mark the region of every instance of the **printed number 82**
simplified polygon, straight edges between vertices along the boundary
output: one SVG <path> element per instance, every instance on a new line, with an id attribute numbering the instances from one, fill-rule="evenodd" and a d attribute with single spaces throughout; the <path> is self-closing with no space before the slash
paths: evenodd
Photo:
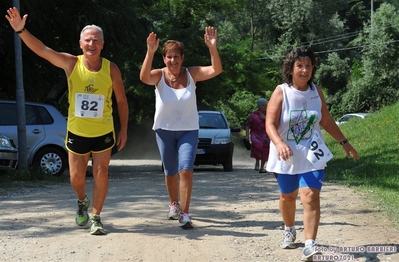
<path id="1" fill-rule="evenodd" d="M 90 102 L 86 100 L 83 100 L 81 105 L 81 109 L 84 110 L 95 111 L 99 110 L 97 109 L 98 103 L 96 101 L 92 101 Z"/>

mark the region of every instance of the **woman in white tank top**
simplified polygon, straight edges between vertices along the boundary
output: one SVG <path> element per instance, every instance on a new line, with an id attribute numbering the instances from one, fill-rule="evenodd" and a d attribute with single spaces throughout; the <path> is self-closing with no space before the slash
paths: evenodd
<path id="1" fill-rule="evenodd" d="M 271 97 L 268 105 L 266 117 L 266 130 L 271 140 L 269 159 L 267 166 L 267 171 L 275 173 L 280 191 L 280 201 L 279 206 L 285 226 L 283 236 L 282 248 L 295 248 L 295 241 L 296 237 L 295 224 L 296 199 L 299 192 L 304 210 L 304 223 L 305 246 L 302 257 L 302 261 L 311 261 L 312 256 L 316 253 L 315 243 L 320 217 L 320 192 L 324 178 L 324 170 L 325 164 L 332 156 L 331 152 L 326 148 L 321 135 L 320 126 L 342 145 L 347 155 L 353 154 L 354 160 L 358 158 L 357 152 L 350 144 L 338 127 L 328 111 L 321 89 L 312 82 L 315 72 L 315 54 L 308 48 L 295 48 L 285 58 L 283 66 L 283 83 L 276 88 Z"/>
<path id="2" fill-rule="evenodd" d="M 222 66 L 217 47 L 217 31 L 212 27 L 206 27 L 204 37 L 205 43 L 209 49 L 211 60 L 211 66 L 203 66 L 183 67 L 184 53 L 184 44 L 178 41 L 169 40 L 163 45 L 162 54 L 166 68 L 151 70 L 153 58 L 159 46 L 159 41 L 155 33 L 150 33 L 147 39 L 147 52 L 140 73 L 141 81 L 149 85 L 155 85 L 156 109 L 153 128 L 156 134 L 157 142 L 164 168 L 166 185 L 170 200 L 169 211 L 167 215 L 167 219 L 178 219 L 180 227 L 186 229 L 193 228 L 189 212 L 193 183 L 193 168 L 198 140 L 198 134 L 199 124 L 195 90 L 197 81 L 203 81 L 214 77 L 222 72 Z"/>

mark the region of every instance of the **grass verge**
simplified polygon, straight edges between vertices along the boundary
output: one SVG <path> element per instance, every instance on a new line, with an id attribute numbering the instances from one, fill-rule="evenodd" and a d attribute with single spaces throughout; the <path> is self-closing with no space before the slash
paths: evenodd
<path id="1" fill-rule="evenodd" d="M 379 112 L 372 115 L 364 119 L 354 120 L 340 126 L 341 129 L 358 153 L 360 158 L 356 162 L 352 159 L 347 159 L 345 152 L 339 144 L 327 134 L 324 135 L 326 144 L 334 155 L 333 159 L 329 161 L 326 170 L 326 181 L 333 182 L 357 188 L 363 191 L 367 192 L 367 194 L 389 218 L 395 222 L 399 222 L 399 167 L 398 163 L 399 149 L 399 116 L 397 113 L 399 110 L 399 103 L 390 107 L 386 107 Z"/>

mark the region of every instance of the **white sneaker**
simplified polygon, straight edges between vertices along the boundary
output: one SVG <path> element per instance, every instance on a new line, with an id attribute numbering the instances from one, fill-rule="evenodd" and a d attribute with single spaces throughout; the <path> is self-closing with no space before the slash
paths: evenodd
<path id="1" fill-rule="evenodd" d="M 308 245 L 304 247 L 303 251 L 303 255 L 301 259 L 301 261 L 313 261 L 313 255 L 319 253 L 316 249 L 317 244 L 314 240 L 311 245 Z"/>
<path id="2" fill-rule="evenodd" d="M 281 248 L 286 249 L 292 249 L 296 248 L 295 242 L 296 238 L 296 233 L 289 230 L 284 230 L 283 236 L 284 235 L 283 241 L 280 245 Z"/>
<path id="3" fill-rule="evenodd" d="M 181 208 L 179 203 L 173 202 L 173 203 L 169 205 L 169 212 L 167 216 L 168 219 L 171 220 L 175 220 L 179 219 L 181 212 Z"/>
<path id="4" fill-rule="evenodd" d="M 179 224 L 179 228 L 180 227 L 184 229 L 189 229 L 193 228 L 192 222 L 191 220 L 191 216 L 188 214 L 184 213 L 180 215 L 178 226 Z"/>

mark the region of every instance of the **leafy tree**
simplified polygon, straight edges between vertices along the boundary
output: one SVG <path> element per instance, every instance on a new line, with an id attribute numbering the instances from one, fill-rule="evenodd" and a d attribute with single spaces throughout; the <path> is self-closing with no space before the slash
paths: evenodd
<path id="1" fill-rule="evenodd" d="M 326 50 L 337 46 L 338 41 L 328 41 L 328 36 L 340 34 L 344 32 L 344 25 L 336 14 L 342 7 L 342 4 L 346 2 L 342 0 L 334 1 L 320 1 L 304 0 L 292 1 L 272 0 L 267 3 L 270 12 L 274 27 L 279 31 L 279 36 L 275 43 L 276 47 L 270 56 L 276 58 L 276 61 L 281 60 L 293 47 L 302 46 L 311 46 L 314 51 Z"/>
<path id="2" fill-rule="evenodd" d="M 138 78 L 138 68 L 135 61 L 143 60 L 145 38 L 148 33 L 144 9 L 149 5 L 148 1 L 135 0 L 105 1 L 80 1 L 76 0 L 66 1 L 57 0 L 51 1 L 43 1 L 34 0 L 22 2 L 20 10 L 21 14 L 28 14 L 26 28 L 39 39 L 43 41 L 47 46 L 56 50 L 71 53 L 77 55 L 81 54 L 78 41 L 81 29 L 86 25 L 91 24 L 99 25 L 104 31 L 105 44 L 102 56 L 116 63 L 121 69 L 127 90 L 129 100 L 135 100 L 131 87 L 141 84 Z M 22 44 L 23 52 L 23 66 L 26 100 L 43 102 L 54 85 L 65 80 L 65 73 L 60 69 L 53 66 L 43 59 L 39 57 Z M 2 23 L 4 30 L 0 29 L 1 39 L 5 39 L 0 48 L 1 52 L 8 64 L 6 70 L 2 71 L 5 75 L 5 81 L 0 82 L 0 88 L 6 90 L 7 94 L 6 98 L 15 99 L 14 93 L 9 90 L 15 90 L 15 76 L 13 31 L 5 18 Z M 131 115 L 136 115 L 135 108 L 131 107 Z M 6 6 L 3 10 L 7 9 L 11 6 Z"/>
<path id="3" fill-rule="evenodd" d="M 316 76 L 317 80 L 326 92 L 326 101 L 329 108 L 330 112 L 333 116 L 337 116 L 342 114 L 342 111 L 340 107 L 340 102 L 342 98 L 342 94 L 345 92 L 345 88 L 347 84 L 348 78 L 348 71 L 350 73 L 349 58 L 341 58 L 338 53 L 334 52 L 335 53 L 330 53 L 324 63 L 320 65 L 316 72 L 317 74 Z"/>
<path id="4" fill-rule="evenodd" d="M 161 46 L 166 39 L 176 39 L 182 41 L 186 47 L 185 59 L 184 64 L 188 66 L 209 64 L 209 53 L 203 41 L 203 31 L 206 26 L 213 25 L 218 29 L 219 37 L 219 49 L 224 71 L 219 77 L 203 82 L 197 83 L 198 108 L 203 109 L 216 109 L 220 103 L 225 103 L 239 90 L 249 90 L 255 94 L 262 94 L 267 90 L 274 88 L 275 83 L 264 76 L 271 74 L 268 68 L 271 64 L 273 69 L 275 64 L 259 59 L 259 53 L 250 49 L 255 46 L 253 35 L 247 33 L 243 28 L 244 21 L 236 25 L 232 23 L 244 17 L 250 25 L 250 18 L 246 12 L 236 12 L 245 6 L 247 1 L 233 1 L 229 0 L 219 1 L 206 1 L 195 3 L 179 0 L 162 0 L 156 2 L 153 7 L 158 12 L 149 12 L 153 15 L 149 18 L 157 35 L 161 40 Z M 153 64 L 154 67 L 163 67 L 163 61 L 158 54 Z M 152 110 L 147 111 L 152 115 Z M 146 87 L 143 86 L 143 93 Z"/>
<path id="5" fill-rule="evenodd" d="M 397 69 L 399 66 L 399 51 L 395 46 L 399 38 L 399 16 L 398 11 L 393 5 L 387 4 L 382 4 L 373 17 L 373 25 L 366 24 L 364 32 L 357 39 L 353 41 L 353 45 L 359 45 L 363 46 L 362 51 L 363 54 L 361 62 L 362 68 L 362 77 L 353 76 L 348 86 L 348 92 L 343 95 L 343 103 L 348 105 L 347 111 L 375 111 L 380 109 L 381 107 L 395 103 L 399 98 L 399 92 L 397 87 L 399 83 L 399 77 Z"/>
<path id="6" fill-rule="evenodd" d="M 245 124 L 251 112 L 257 108 L 257 101 L 261 96 L 257 96 L 252 93 L 245 90 L 240 90 L 235 92 L 231 98 L 227 101 L 219 101 L 216 106 L 216 109 L 224 112 L 226 116 L 229 121 L 230 126 L 237 127 L 245 128 Z"/>
<path id="7" fill-rule="evenodd" d="M 397 100 L 397 65 L 397 52 L 394 45 L 397 38 L 397 14 L 398 0 L 374 0 L 373 31 L 370 25 L 370 0 L 297 0 L 293 1 L 275 0 L 207 0 L 194 2 L 186 0 L 130 0 L 46 1 L 32 0 L 21 2 L 21 14 L 29 14 L 26 27 L 48 46 L 56 50 L 77 54 L 81 53 L 78 43 L 80 31 L 86 24 L 97 24 L 103 28 L 105 36 L 103 56 L 115 62 L 121 69 L 129 101 L 131 121 L 141 122 L 145 119 L 152 118 L 154 111 L 154 87 L 145 86 L 139 79 L 139 71 L 146 52 L 146 38 L 151 31 L 156 32 L 162 44 L 168 39 L 179 40 L 186 44 L 185 66 L 210 64 L 209 53 L 203 41 L 204 26 L 213 25 L 219 30 L 219 49 L 224 69 L 221 75 L 213 79 L 198 83 L 197 95 L 199 109 L 223 109 L 233 124 L 240 126 L 259 96 L 269 98 L 276 85 L 280 83 L 280 66 L 285 55 L 295 46 L 310 46 L 318 55 L 318 73 L 315 81 L 322 86 L 331 112 L 336 115 L 350 111 L 373 110 Z M 55 84 L 65 81 L 65 73 L 34 54 L 23 45 L 23 59 L 26 100 L 43 101 Z M 4 61 L 0 67 L 0 98 L 15 98 L 14 34 L 5 18 L 0 23 L 0 59 Z M 153 68 L 165 66 L 159 51 L 154 59 Z M 5 12 L 11 1 L 2 1 L 0 5 Z"/>

